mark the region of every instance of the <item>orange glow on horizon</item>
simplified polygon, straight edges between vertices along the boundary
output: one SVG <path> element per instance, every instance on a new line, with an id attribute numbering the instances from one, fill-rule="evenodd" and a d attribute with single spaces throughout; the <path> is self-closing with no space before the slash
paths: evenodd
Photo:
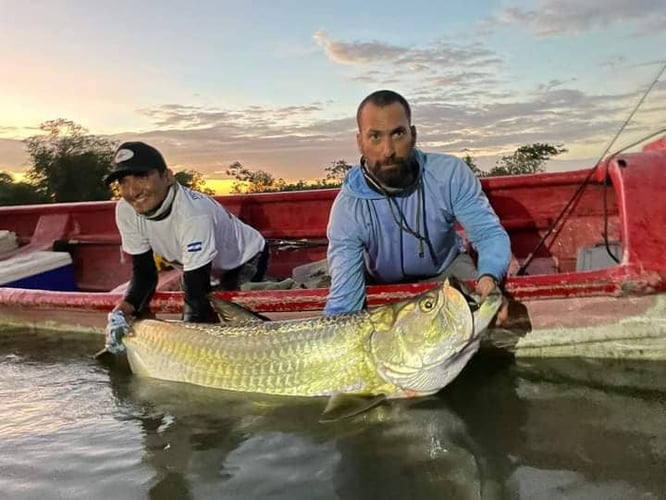
<path id="1" fill-rule="evenodd" d="M 26 175 L 27 174 L 23 172 L 19 172 L 7 171 L 12 177 L 14 182 L 28 182 Z"/>
<path id="2" fill-rule="evenodd" d="M 204 178 L 204 186 L 214 191 L 215 195 L 222 195 L 231 194 L 233 185 L 237 181 L 234 179 L 208 179 Z M 7 171 L 13 178 L 14 182 L 28 182 L 25 172 L 19 172 Z M 313 180 L 308 182 L 314 182 Z"/>
<path id="3" fill-rule="evenodd" d="M 236 181 L 233 179 L 205 179 L 204 181 L 205 187 L 214 190 L 216 195 L 230 194 L 233 184 Z"/>
<path id="4" fill-rule="evenodd" d="M 209 188 L 215 191 L 216 195 L 230 194 L 233 184 L 236 181 L 233 179 L 205 179 L 204 181 L 205 187 Z M 7 171 L 12 177 L 15 182 L 27 182 L 26 174 L 21 172 L 17 172 Z"/>

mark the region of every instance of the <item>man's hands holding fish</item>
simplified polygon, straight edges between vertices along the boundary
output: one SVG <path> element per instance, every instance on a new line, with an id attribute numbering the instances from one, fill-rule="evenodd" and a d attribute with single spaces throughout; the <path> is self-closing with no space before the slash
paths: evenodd
<path id="1" fill-rule="evenodd" d="M 488 295 L 496 291 L 500 291 L 497 281 L 493 276 L 487 275 L 483 275 L 477 280 L 476 284 L 475 291 L 480 297 L 479 302 L 481 303 L 486 299 Z M 508 316 L 508 302 L 505 297 L 502 297 L 502 304 L 497 314 L 495 325 L 499 326 L 507 320 Z"/>
<path id="2" fill-rule="evenodd" d="M 125 351 L 125 347 L 122 342 L 122 338 L 131 332 L 131 328 L 122 310 L 118 309 L 109 313 L 107 317 L 108 321 L 106 328 L 106 341 L 105 346 L 106 350 L 114 354 L 118 354 Z"/>

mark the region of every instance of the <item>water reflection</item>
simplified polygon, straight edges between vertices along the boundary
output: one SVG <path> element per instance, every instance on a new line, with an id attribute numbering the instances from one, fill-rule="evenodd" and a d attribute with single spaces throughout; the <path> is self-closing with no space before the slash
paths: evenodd
<path id="1" fill-rule="evenodd" d="M 664 373 L 664 363 L 603 363 L 593 360 L 542 360 L 538 363 L 479 357 L 464 370 L 461 376 L 437 396 L 415 401 L 394 401 L 355 418 L 327 424 L 317 423 L 326 401 L 314 398 L 293 399 L 235 393 L 110 374 L 119 405 L 132 409 L 133 418 L 140 420 L 144 436 L 145 461 L 156 471 L 150 495 L 162 498 L 176 492 L 179 498 L 223 496 L 245 498 L 545 498 L 562 496 L 584 498 L 659 498 L 666 485 L 660 464 L 666 463 L 666 398 L 655 376 Z M 610 386 L 601 385 L 605 377 Z"/>
<path id="2" fill-rule="evenodd" d="M 569 359 L 527 361 L 477 357 L 454 382 L 434 397 L 415 401 L 399 401 L 384 405 L 353 419 L 327 424 L 317 423 L 326 401 L 314 398 L 292 399 L 233 393 L 132 377 L 123 366 L 101 367 L 89 357 L 98 349 L 97 339 L 66 338 L 21 333 L 0 337 L 0 435 L 4 451 L 0 456 L 0 489 L 7 498 L 48 498 L 54 487 L 89 498 L 485 498 L 663 498 L 666 490 L 666 363 Z"/>
<path id="3" fill-rule="evenodd" d="M 177 491 L 179 497 L 206 496 L 215 492 L 224 496 L 306 498 L 497 498 L 508 471 L 497 468 L 498 461 L 475 440 L 466 422 L 453 407 L 456 402 L 455 389 L 448 398 L 434 397 L 414 402 L 399 401 L 384 405 L 353 419 L 326 424 L 317 423 L 326 401 L 320 398 L 285 398 L 233 393 L 153 380 L 131 378 L 111 372 L 112 387 L 119 405 L 132 409 L 130 413 L 141 425 L 144 437 L 145 460 L 156 472 L 150 495 L 159 498 Z M 486 428 L 482 419 L 471 418 L 472 422 Z"/>
<path id="4" fill-rule="evenodd" d="M 663 498 L 666 491 L 666 425 L 666 376 L 666 362 L 563 359 L 545 361 L 537 365 L 533 362 L 518 362 L 513 370 L 519 375 L 518 397 L 526 402 L 528 419 L 524 430 L 526 443 L 518 457 L 518 468 L 512 479 L 519 484 L 521 496 L 542 496 L 545 486 L 570 498 Z"/>

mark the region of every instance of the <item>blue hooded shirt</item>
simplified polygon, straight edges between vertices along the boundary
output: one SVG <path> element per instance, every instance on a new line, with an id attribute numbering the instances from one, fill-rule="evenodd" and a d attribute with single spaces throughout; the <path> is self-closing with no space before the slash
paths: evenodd
<path id="1" fill-rule="evenodd" d="M 365 299 L 366 274 L 376 283 L 400 283 L 432 277 L 442 273 L 464 249 L 460 237 L 456 232 L 456 220 L 463 227 L 469 241 L 478 254 L 478 275 L 490 274 L 500 281 L 505 275 L 511 259 L 510 240 L 482 190 L 480 182 L 463 161 L 451 155 L 427 153 L 415 149 L 413 155 L 418 165 L 418 179 L 413 190 L 388 198 L 370 187 L 365 179 L 360 165 L 354 166 L 348 173 L 331 209 L 327 231 L 328 243 L 327 261 L 332 282 L 324 313 L 328 315 L 353 312 L 362 309 Z"/>

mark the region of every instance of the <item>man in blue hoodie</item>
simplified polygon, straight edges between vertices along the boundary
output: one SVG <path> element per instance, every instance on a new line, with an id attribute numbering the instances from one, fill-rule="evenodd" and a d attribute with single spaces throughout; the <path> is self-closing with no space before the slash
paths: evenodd
<path id="1" fill-rule="evenodd" d="M 482 299 L 494 290 L 505 276 L 510 262 L 511 254 L 509 238 L 483 192 L 479 181 L 464 162 L 451 155 L 422 152 L 416 148 L 416 129 L 411 123 L 411 108 L 401 95 L 389 90 L 379 90 L 367 96 L 358 107 L 357 116 L 358 129 L 357 142 L 362 161 L 349 171 L 331 210 L 327 231 L 329 243 L 327 256 L 331 282 L 330 292 L 325 309 L 327 315 L 353 312 L 364 308 L 366 279 L 370 283 L 398 283 L 442 279 L 451 275 L 463 280 L 476 280 L 476 291 Z M 457 221 L 463 226 L 469 241 L 478 254 L 478 271 L 469 255 L 465 253 L 461 239 L 454 229 Z"/>

